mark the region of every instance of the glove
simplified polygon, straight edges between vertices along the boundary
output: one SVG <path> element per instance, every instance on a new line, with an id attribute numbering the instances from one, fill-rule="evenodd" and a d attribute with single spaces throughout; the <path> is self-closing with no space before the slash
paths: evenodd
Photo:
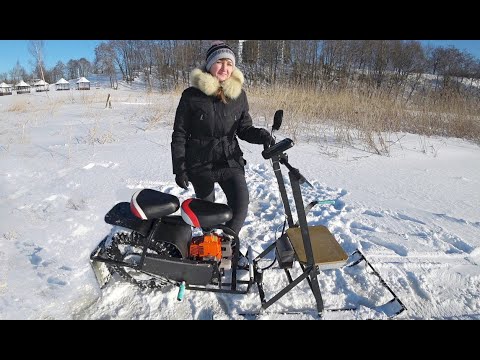
<path id="1" fill-rule="evenodd" d="M 186 173 L 180 173 L 182 174 L 177 174 L 175 178 L 175 181 L 178 186 L 188 191 L 189 181 L 188 177 Z"/>
<path id="2" fill-rule="evenodd" d="M 268 149 L 271 146 L 275 144 L 275 140 L 266 129 L 260 129 L 260 136 L 262 140 L 263 146 L 264 144 L 264 149 Z"/>

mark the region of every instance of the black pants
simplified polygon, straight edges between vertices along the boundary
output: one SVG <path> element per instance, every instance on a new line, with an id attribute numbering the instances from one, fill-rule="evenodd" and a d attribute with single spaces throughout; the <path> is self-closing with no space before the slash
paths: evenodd
<path id="1" fill-rule="evenodd" d="M 197 198 L 214 202 L 215 198 L 214 183 L 218 183 L 227 197 L 227 202 L 233 213 L 233 217 L 226 225 L 239 234 L 248 212 L 249 194 L 243 169 L 239 168 L 222 168 L 209 172 L 190 176 L 190 180 L 194 188 Z"/>

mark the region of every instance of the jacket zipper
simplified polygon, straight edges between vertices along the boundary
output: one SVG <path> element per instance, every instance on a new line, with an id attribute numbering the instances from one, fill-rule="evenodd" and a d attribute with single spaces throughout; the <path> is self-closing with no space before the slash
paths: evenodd
<path id="1" fill-rule="evenodd" d="M 213 107 L 214 111 L 213 122 L 214 120 L 213 129 L 213 136 L 214 134 L 214 137 L 218 130 L 217 118 L 216 113 L 216 101 L 217 100 L 213 99 Z"/>

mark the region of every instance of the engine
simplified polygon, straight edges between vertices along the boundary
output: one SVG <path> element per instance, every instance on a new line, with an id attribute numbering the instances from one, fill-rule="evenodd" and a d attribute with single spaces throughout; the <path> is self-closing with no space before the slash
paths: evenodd
<path id="1" fill-rule="evenodd" d="M 215 233 L 211 232 L 200 236 L 193 237 L 189 247 L 189 258 L 193 260 L 202 261 L 216 261 L 219 265 L 220 270 L 231 270 L 232 252 L 232 245 L 231 240 L 227 240 L 226 238 Z"/>

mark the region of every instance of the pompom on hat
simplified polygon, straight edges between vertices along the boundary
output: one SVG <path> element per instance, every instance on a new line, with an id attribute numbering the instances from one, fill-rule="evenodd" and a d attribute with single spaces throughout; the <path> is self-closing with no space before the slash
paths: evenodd
<path id="1" fill-rule="evenodd" d="M 230 59 L 235 67 L 235 55 L 231 47 L 222 41 L 214 41 L 210 47 L 207 51 L 206 58 L 206 70 L 209 72 L 213 64 L 220 59 Z"/>

